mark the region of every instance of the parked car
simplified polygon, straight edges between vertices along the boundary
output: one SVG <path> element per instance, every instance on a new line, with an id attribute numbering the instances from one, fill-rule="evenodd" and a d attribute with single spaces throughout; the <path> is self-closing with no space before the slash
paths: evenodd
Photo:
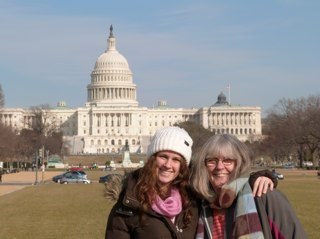
<path id="1" fill-rule="evenodd" d="M 79 175 L 87 179 L 87 175 L 86 172 L 80 170 L 78 171 L 71 171 L 71 173 L 75 175 Z"/>
<path id="2" fill-rule="evenodd" d="M 53 181 L 57 183 L 61 183 L 61 180 L 64 176 L 72 174 L 70 175 L 73 175 L 78 176 L 82 178 L 87 179 L 87 174 L 83 171 L 70 171 L 66 172 L 62 174 L 57 175 L 52 178 Z"/>
<path id="3" fill-rule="evenodd" d="M 87 175 L 77 174 L 76 174 L 72 172 L 68 172 L 64 174 L 61 179 L 60 182 L 62 184 L 77 183 L 90 184 L 91 182 L 88 178 L 87 180 Z"/>
<path id="4" fill-rule="evenodd" d="M 71 169 L 70 167 L 68 171 L 83 171 L 83 168 L 81 167 L 71 167 Z"/>
<path id="5" fill-rule="evenodd" d="M 318 172 L 317 170 L 317 175 L 320 176 L 320 169 Z"/>
<path id="6" fill-rule="evenodd" d="M 280 173 L 275 171 L 274 169 L 272 172 L 273 176 L 279 180 L 283 180 L 284 179 L 284 175 Z"/>
<path id="7" fill-rule="evenodd" d="M 107 174 L 109 175 L 101 176 L 99 179 L 99 183 L 107 183 L 114 177 L 122 177 L 120 178 L 124 177 L 120 174 Z"/>
<path id="8" fill-rule="evenodd" d="M 105 169 L 103 170 L 107 171 L 111 171 L 116 170 L 116 168 L 109 165 L 105 166 Z"/>
<path id="9" fill-rule="evenodd" d="M 57 183 L 60 183 L 62 176 L 63 178 L 64 173 L 62 174 L 60 174 L 53 177 L 52 180 Z"/>
<path id="10" fill-rule="evenodd" d="M 283 166 L 284 169 L 294 169 L 295 167 L 294 163 L 290 162 L 288 163 L 284 163 Z"/>

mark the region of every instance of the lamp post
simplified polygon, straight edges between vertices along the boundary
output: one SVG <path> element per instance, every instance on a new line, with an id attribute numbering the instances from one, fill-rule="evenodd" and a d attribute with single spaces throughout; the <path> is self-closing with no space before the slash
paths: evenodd
<path id="1" fill-rule="evenodd" d="M 49 165 L 48 164 L 48 161 L 49 151 L 47 148 L 46 153 L 46 162 L 45 166 Z"/>
<path id="2" fill-rule="evenodd" d="M 35 174 L 35 180 L 34 184 L 37 185 L 38 183 L 38 150 L 36 150 L 35 157 L 35 171 L 36 169 Z"/>

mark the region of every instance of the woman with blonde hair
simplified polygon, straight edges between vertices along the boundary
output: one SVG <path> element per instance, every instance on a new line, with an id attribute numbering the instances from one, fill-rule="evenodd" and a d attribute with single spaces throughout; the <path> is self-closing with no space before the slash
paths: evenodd
<path id="1" fill-rule="evenodd" d="M 193 166 L 191 174 L 191 184 L 194 189 L 202 199 L 201 209 L 196 238 L 199 239 L 206 238 L 210 239 L 239 238 L 287 238 L 303 239 L 307 237 L 299 221 L 285 196 L 278 190 L 269 191 L 260 197 L 254 197 L 250 186 L 248 180 L 250 172 L 251 158 L 251 153 L 246 145 L 240 141 L 233 135 L 224 134 L 222 135 L 214 135 L 205 143 L 193 161 Z"/>

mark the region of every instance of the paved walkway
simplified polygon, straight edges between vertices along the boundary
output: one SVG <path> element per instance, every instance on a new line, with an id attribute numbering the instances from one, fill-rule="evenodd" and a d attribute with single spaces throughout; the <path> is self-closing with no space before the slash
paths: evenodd
<path id="1" fill-rule="evenodd" d="M 10 193 L 23 188 L 27 186 L 30 186 L 34 184 L 36 180 L 36 172 L 18 172 L 20 173 L 16 173 L 6 174 L 2 175 L 2 182 L 0 182 L 0 196 Z M 40 183 L 43 181 L 51 181 L 52 177 L 56 175 L 63 173 L 58 171 L 52 172 L 53 171 L 48 172 L 46 171 L 42 176 L 42 171 L 38 171 L 38 182 Z"/>

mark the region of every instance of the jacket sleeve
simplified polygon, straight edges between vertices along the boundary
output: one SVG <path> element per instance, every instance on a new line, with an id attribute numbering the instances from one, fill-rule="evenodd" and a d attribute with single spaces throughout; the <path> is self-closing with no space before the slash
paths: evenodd
<path id="1" fill-rule="evenodd" d="M 265 235 L 270 235 L 265 238 L 285 238 L 300 239 L 304 239 L 308 238 L 301 224 L 288 200 L 285 195 L 278 190 L 274 189 L 261 197 L 255 197 L 255 201 L 260 218 L 263 230 Z"/>
<path id="2" fill-rule="evenodd" d="M 126 216 L 124 211 L 124 214 L 122 214 L 117 212 L 121 211 L 121 206 L 119 202 L 117 202 L 113 207 L 109 215 L 105 234 L 105 239 L 130 239 L 131 237 L 129 229 L 126 222 Z"/>
<path id="3" fill-rule="evenodd" d="M 278 183 L 278 180 L 275 178 L 270 170 L 266 169 L 267 170 L 262 170 L 251 173 L 249 179 L 249 183 L 252 189 L 254 185 L 254 184 L 258 177 L 262 177 L 262 176 L 270 178 L 274 184 L 274 188 L 276 188 Z"/>

